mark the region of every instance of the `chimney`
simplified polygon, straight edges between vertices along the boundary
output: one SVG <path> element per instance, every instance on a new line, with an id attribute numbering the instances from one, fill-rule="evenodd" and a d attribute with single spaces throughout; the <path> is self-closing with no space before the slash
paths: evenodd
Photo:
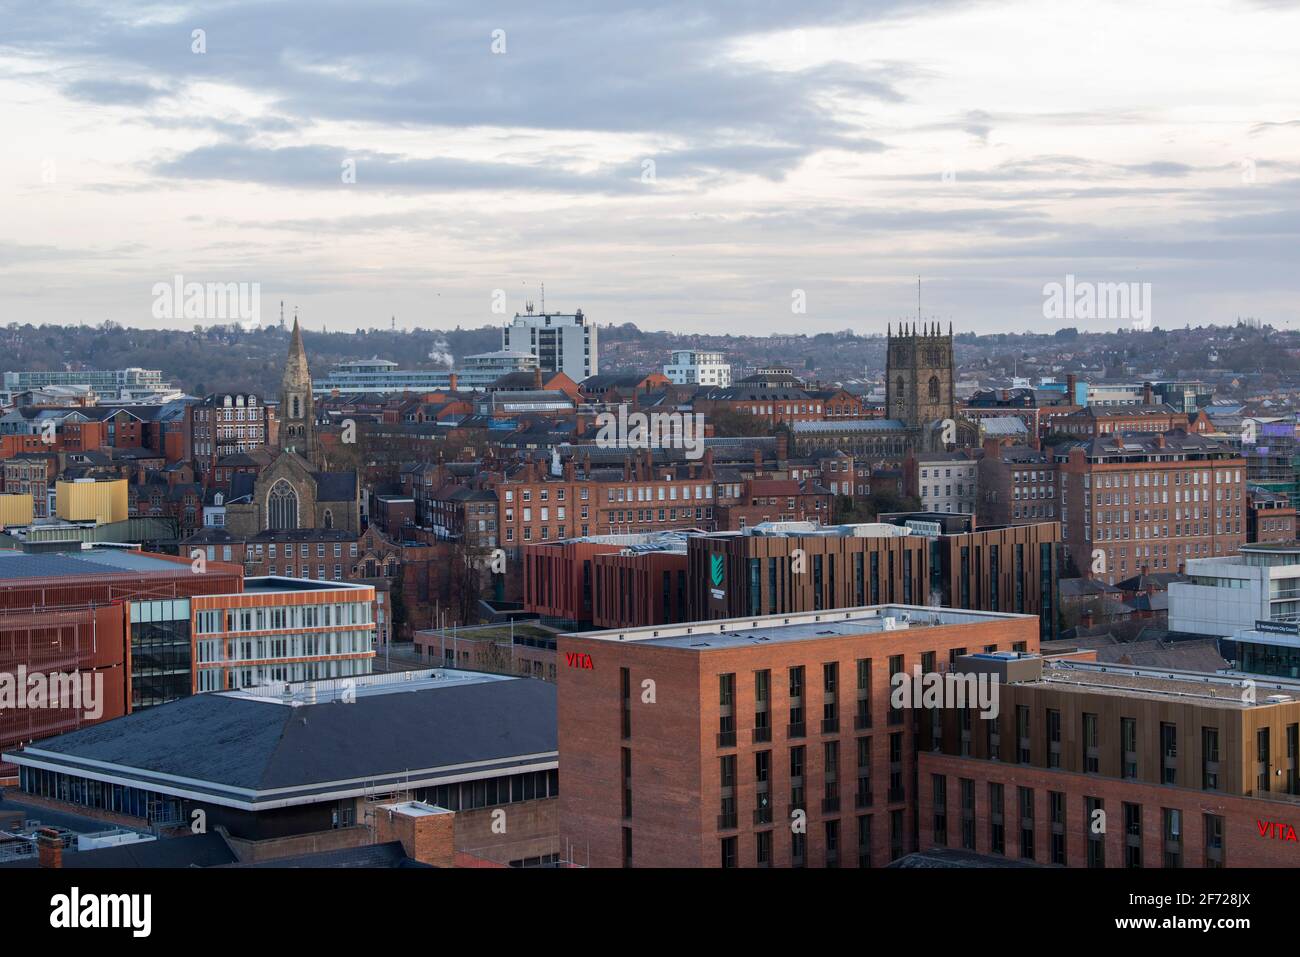
<path id="1" fill-rule="evenodd" d="M 753 463 L 756 477 L 762 473 L 763 461 L 762 453 L 760 449 L 756 448 L 753 453 Z"/>
<path id="2" fill-rule="evenodd" d="M 399 841 L 407 858 L 436 867 L 455 867 L 455 812 L 420 802 L 411 801 L 377 807 L 375 814 L 375 842 L 379 844 Z"/>
<path id="3" fill-rule="evenodd" d="M 1151 382 L 1146 382 L 1143 387 L 1143 405 L 1153 405 L 1153 394 Z"/>
<path id="4" fill-rule="evenodd" d="M 789 439 L 788 434 L 784 431 L 779 431 L 776 436 L 776 456 L 779 466 L 788 460 L 788 451 Z"/>
<path id="5" fill-rule="evenodd" d="M 1071 405 L 1075 404 L 1075 397 L 1077 389 L 1077 375 L 1070 373 L 1066 375 L 1067 395 L 1067 405 Z"/>
<path id="6" fill-rule="evenodd" d="M 1001 461 L 1002 455 L 1002 444 L 997 438 L 984 438 L 983 447 L 985 458 L 990 461 Z"/>
<path id="7" fill-rule="evenodd" d="M 458 390 L 458 373 L 452 372 L 449 377 L 449 391 L 454 392 Z"/>
<path id="8" fill-rule="evenodd" d="M 42 828 L 37 834 L 37 843 L 38 863 L 41 868 L 63 868 L 63 842 L 58 832 L 51 828 Z"/>
<path id="9" fill-rule="evenodd" d="M 534 369 L 534 388 L 537 390 L 542 390 L 543 388 L 542 374 L 539 366 Z"/>
<path id="10" fill-rule="evenodd" d="M 1092 628 L 1094 621 L 1094 617 L 1091 608 L 1084 608 L 1080 614 L 1080 626 L 1086 628 Z"/>
<path id="11" fill-rule="evenodd" d="M 1162 449 L 1166 448 L 1166 437 L 1162 432 L 1155 435 L 1155 444 L 1157 448 Z"/>

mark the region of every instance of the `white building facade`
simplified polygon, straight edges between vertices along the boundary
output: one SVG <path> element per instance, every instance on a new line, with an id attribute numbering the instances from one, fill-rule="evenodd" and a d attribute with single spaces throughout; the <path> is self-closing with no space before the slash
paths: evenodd
<path id="1" fill-rule="evenodd" d="M 672 351 L 670 363 L 664 366 L 664 375 L 676 385 L 697 385 L 721 387 L 729 387 L 732 381 L 731 368 L 723 353 L 687 350 Z"/>
<path id="2" fill-rule="evenodd" d="M 1171 583 L 1169 587 L 1169 631 L 1232 638 L 1241 630 L 1252 630 L 1258 621 L 1286 622 L 1300 620 L 1300 543 L 1258 543 L 1241 546 L 1239 555 L 1188 560 L 1185 571 L 1192 581 Z"/>
<path id="3" fill-rule="evenodd" d="M 599 373 L 598 354 L 598 338 L 596 326 L 579 309 L 575 314 L 533 313 L 516 314 L 512 321 L 502 329 L 502 350 L 508 352 L 524 352 L 535 356 L 543 374 L 562 372 L 576 382 Z"/>

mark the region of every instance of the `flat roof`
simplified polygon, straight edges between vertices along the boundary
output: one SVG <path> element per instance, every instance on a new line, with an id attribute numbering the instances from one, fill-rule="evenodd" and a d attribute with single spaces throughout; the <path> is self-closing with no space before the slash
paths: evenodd
<path id="1" fill-rule="evenodd" d="M 0 580 L 55 577 L 71 578 L 109 574 L 127 574 L 143 572 L 188 572 L 188 563 L 167 560 L 145 553 L 121 549 L 88 549 L 53 552 L 25 552 L 14 550 L 0 551 Z"/>
<path id="2" fill-rule="evenodd" d="M 259 594 L 287 592 L 317 591 L 351 589 L 362 589 L 370 586 L 350 582 L 293 578 L 281 576 L 257 576 L 244 579 L 244 594 L 254 593 Z"/>
<path id="3" fill-rule="evenodd" d="M 1300 683 L 1266 676 L 1227 672 L 1223 673 L 1196 672 L 1080 661 L 1044 659 L 1042 678 L 1015 684 L 1049 686 L 1055 689 L 1129 697 L 1155 698 L 1171 701 L 1208 700 L 1221 707 L 1240 709 L 1271 705 L 1267 698 L 1274 693 L 1300 702 Z M 1246 689 L 1254 689 L 1254 699 L 1250 700 Z"/>
<path id="4" fill-rule="evenodd" d="M 797 614 L 762 616 L 693 622 L 681 625 L 570 633 L 571 637 L 617 642 L 624 641 L 648 645 L 704 651 L 764 644 L 794 642 L 950 625 L 986 623 L 990 621 L 1038 620 L 1032 615 L 891 604 Z"/>

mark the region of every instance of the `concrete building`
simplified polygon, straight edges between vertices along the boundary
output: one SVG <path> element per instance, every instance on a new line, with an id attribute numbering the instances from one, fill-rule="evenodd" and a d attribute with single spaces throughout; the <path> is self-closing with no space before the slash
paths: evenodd
<path id="1" fill-rule="evenodd" d="M 725 360 L 724 353 L 692 350 L 678 350 L 671 353 L 670 361 L 663 369 L 664 375 L 675 384 L 709 386 L 724 388 L 729 387 L 732 381 L 731 366 Z"/>
<path id="2" fill-rule="evenodd" d="M 952 452 L 922 452 L 916 453 L 905 462 L 904 471 L 908 492 L 920 500 L 922 510 L 927 512 L 975 514 L 979 500 L 979 466 L 977 461 L 964 451 Z"/>
<path id="3" fill-rule="evenodd" d="M 530 373 L 539 368 L 537 357 L 531 353 L 515 351 L 497 351 L 466 356 L 455 369 L 402 369 L 398 363 L 381 359 L 358 360 L 334 366 L 326 376 L 313 384 L 313 391 L 317 396 L 410 393 L 416 394 L 450 390 L 484 390 L 503 376 L 521 372 Z"/>
<path id="4" fill-rule="evenodd" d="M 524 314 L 516 314 L 512 321 L 502 329 L 502 350 L 508 352 L 527 353 L 537 357 L 541 373 L 563 372 L 576 382 L 599 373 L 597 327 L 579 310 L 573 314 L 547 313 L 532 313 L 531 308 Z"/>
<path id="5" fill-rule="evenodd" d="M 1172 583 L 1169 588 L 1169 627 L 1171 631 L 1230 638 L 1243 629 L 1253 629 L 1256 622 L 1283 622 L 1300 620 L 1300 541 L 1278 543 L 1257 543 L 1241 545 L 1238 554 L 1188 561 L 1185 570 L 1191 581 Z"/>

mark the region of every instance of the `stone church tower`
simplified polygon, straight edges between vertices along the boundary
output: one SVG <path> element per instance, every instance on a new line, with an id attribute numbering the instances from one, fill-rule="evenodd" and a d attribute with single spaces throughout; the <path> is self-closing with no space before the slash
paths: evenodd
<path id="1" fill-rule="evenodd" d="M 282 378 L 279 413 L 279 446 L 281 450 L 294 452 L 313 465 L 318 465 L 311 378 L 299 325 L 295 317 L 288 355 Z"/>
<path id="2" fill-rule="evenodd" d="M 901 326 L 897 337 L 889 330 L 887 334 L 886 377 L 886 418 L 900 420 L 911 429 L 918 429 L 938 420 L 956 420 L 952 324 L 945 336 L 937 323 L 922 324 L 919 333 L 917 323 Z"/>

